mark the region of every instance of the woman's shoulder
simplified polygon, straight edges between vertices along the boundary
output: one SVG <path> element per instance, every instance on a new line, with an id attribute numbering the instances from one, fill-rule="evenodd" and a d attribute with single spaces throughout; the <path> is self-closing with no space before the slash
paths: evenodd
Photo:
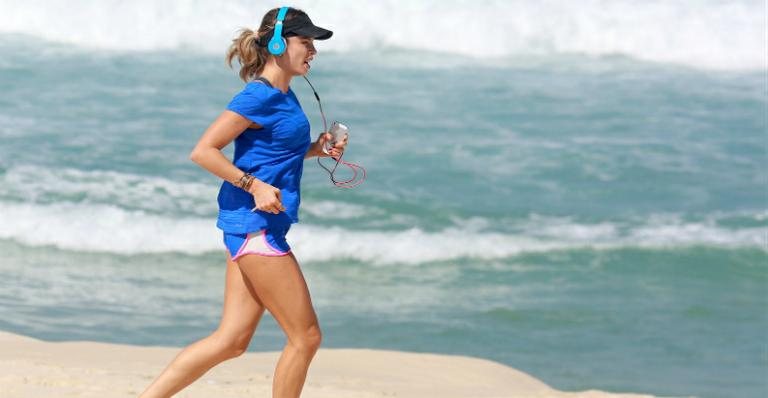
<path id="1" fill-rule="evenodd" d="M 272 108 L 279 105 L 280 99 L 276 94 L 274 90 L 259 82 L 248 82 L 243 89 L 234 96 L 226 108 L 232 110 L 243 115 L 265 115 L 271 113 Z M 264 121 L 256 122 L 263 125 Z"/>
<path id="2" fill-rule="evenodd" d="M 263 127 L 270 126 L 278 113 L 274 111 L 281 106 L 282 97 L 279 91 L 272 88 L 260 82 L 248 82 L 243 89 L 234 96 L 227 106 L 228 110 L 233 111 L 249 119 L 253 122 Z"/>
<path id="3" fill-rule="evenodd" d="M 247 95 L 252 97 L 259 98 L 267 99 L 271 98 L 275 98 L 279 95 L 279 90 L 276 90 L 259 81 L 246 83 L 242 90 L 239 94 Z"/>
<path id="4" fill-rule="evenodd" d="M 254 82 L 248 82 L 239 93 L 236 94 L 236 97 L 244 97 L 241 99 L 245 99 L 263 102 L 268 102 L 276 100 L 279 98 L 279 91 L 272 88 L 259 81 Z"/>

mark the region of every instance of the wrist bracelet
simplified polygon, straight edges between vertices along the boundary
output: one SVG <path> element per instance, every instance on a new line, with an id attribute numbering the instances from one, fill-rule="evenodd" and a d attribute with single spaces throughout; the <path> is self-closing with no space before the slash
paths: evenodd
<path id="1" fill-rule="evenodd" d="M 248 191 L 248 190 L 252 184 L 255 177 L 251 175 L 248 173 L 244 173 L 234 185 L 238 186 L 239 187 L 244 190 Z"/>
<path id="2" fill-rule="evenodd" d="M 237 181 L 233 182 L 233 185 L 237 186 L 237 187 L 241 188 L 243 187 L 243 183 L 246 181 L 247 177 L 247 173 L 244 173 Z"/>
<path id="3" fill-rule="evenodd" d="M 255 179 L 256 178 L 249 174 L 247 174 L 247 180 L 243 185 L 243 189 L 248 192 L 252 184 Z"/>

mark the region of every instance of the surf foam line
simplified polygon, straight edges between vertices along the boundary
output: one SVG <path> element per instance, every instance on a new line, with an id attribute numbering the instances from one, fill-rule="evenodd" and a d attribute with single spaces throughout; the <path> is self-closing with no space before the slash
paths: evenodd
<path id="1" fill-rule="evenodd" d="M 673 248 L 700 245 L 730 248 L 754 247 L 768 252 L 768 227 L 729 229 L 709 222 L 683 223 L 673 221 L 653 222 L 628 228 L 613 223 L 579 224 L 565 221 L 542 227 L 539 222 L 524 221 L 529 225 L 522 225 L 518 234 L 476 231 L 454 227 L 435 232 L 427 232 L 416 228 L 396 231 L 363 231 L 309 224 L 295 224 L 287 238 L 298 256 L 305 261 L 324 261 L 351 259 L 380 265 L 395 264 L 414 264 L 470 258 L 489 260 L 505 258 L 525 253 L 586 248 L 601 249 L 632 248 Z M 0 239 L 6 239 L 30 246 L 53 246 L 65 250 L 122 254 L 181 252 L 193 255 L 224 250 L 220 232 L 215 226 L 215 218 L 192 217 L 186 218 L 172 218 L 140 211 L 130 211 L 111 205 L 49 204 L 49 205 L 0 202 Z"/>

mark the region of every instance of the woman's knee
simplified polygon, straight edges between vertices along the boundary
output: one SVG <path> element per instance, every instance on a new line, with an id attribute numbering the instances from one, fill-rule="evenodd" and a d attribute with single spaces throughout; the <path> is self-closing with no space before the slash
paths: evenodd
<path id="1" fill-rule="evenodd" d="M 289 343 L 295 348 L 300 351 L 312 354 L 318 350 L 322 341 L 322 333 L 318 324 L 316 324 L 303 331 L 295 333 L 289 336 Z"/>
<path id="2" fill-rule="evenodd" d="M 218 351 L 222 353 L 222 355 L 228 358 L 232 358 L 237 357 L 246 352 L 252 337 L 252 333 L 239 333 L 241 334 L 227 333 L 217 331 L 218 336 L 216 338 L 218 345 Z"/>

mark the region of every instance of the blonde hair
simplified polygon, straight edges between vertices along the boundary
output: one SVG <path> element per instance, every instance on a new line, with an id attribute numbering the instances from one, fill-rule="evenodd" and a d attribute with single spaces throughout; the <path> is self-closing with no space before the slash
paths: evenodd
<path id="1" fill-rule="evenodd" d="M 272 32 L 275 26 L 275 22 L 279 8 L 274 8 L 265 14 L 257 31 L 246 28 L 239 29 L 237 36 L 227 50 L 225 59 L 230 68 L 232 68 L 232 63 L 235 57 L 240 65 L 239 75 L 242 80 L 246 82 L 254 79 L 261 74 L 270 54 L 265 46 L 259 45 L 259 40 Z M 291 19 L 298 15 L 306 15 L 303 11 L 293 8 L 289 8 L 285 18 L 286 21 Z"/>

